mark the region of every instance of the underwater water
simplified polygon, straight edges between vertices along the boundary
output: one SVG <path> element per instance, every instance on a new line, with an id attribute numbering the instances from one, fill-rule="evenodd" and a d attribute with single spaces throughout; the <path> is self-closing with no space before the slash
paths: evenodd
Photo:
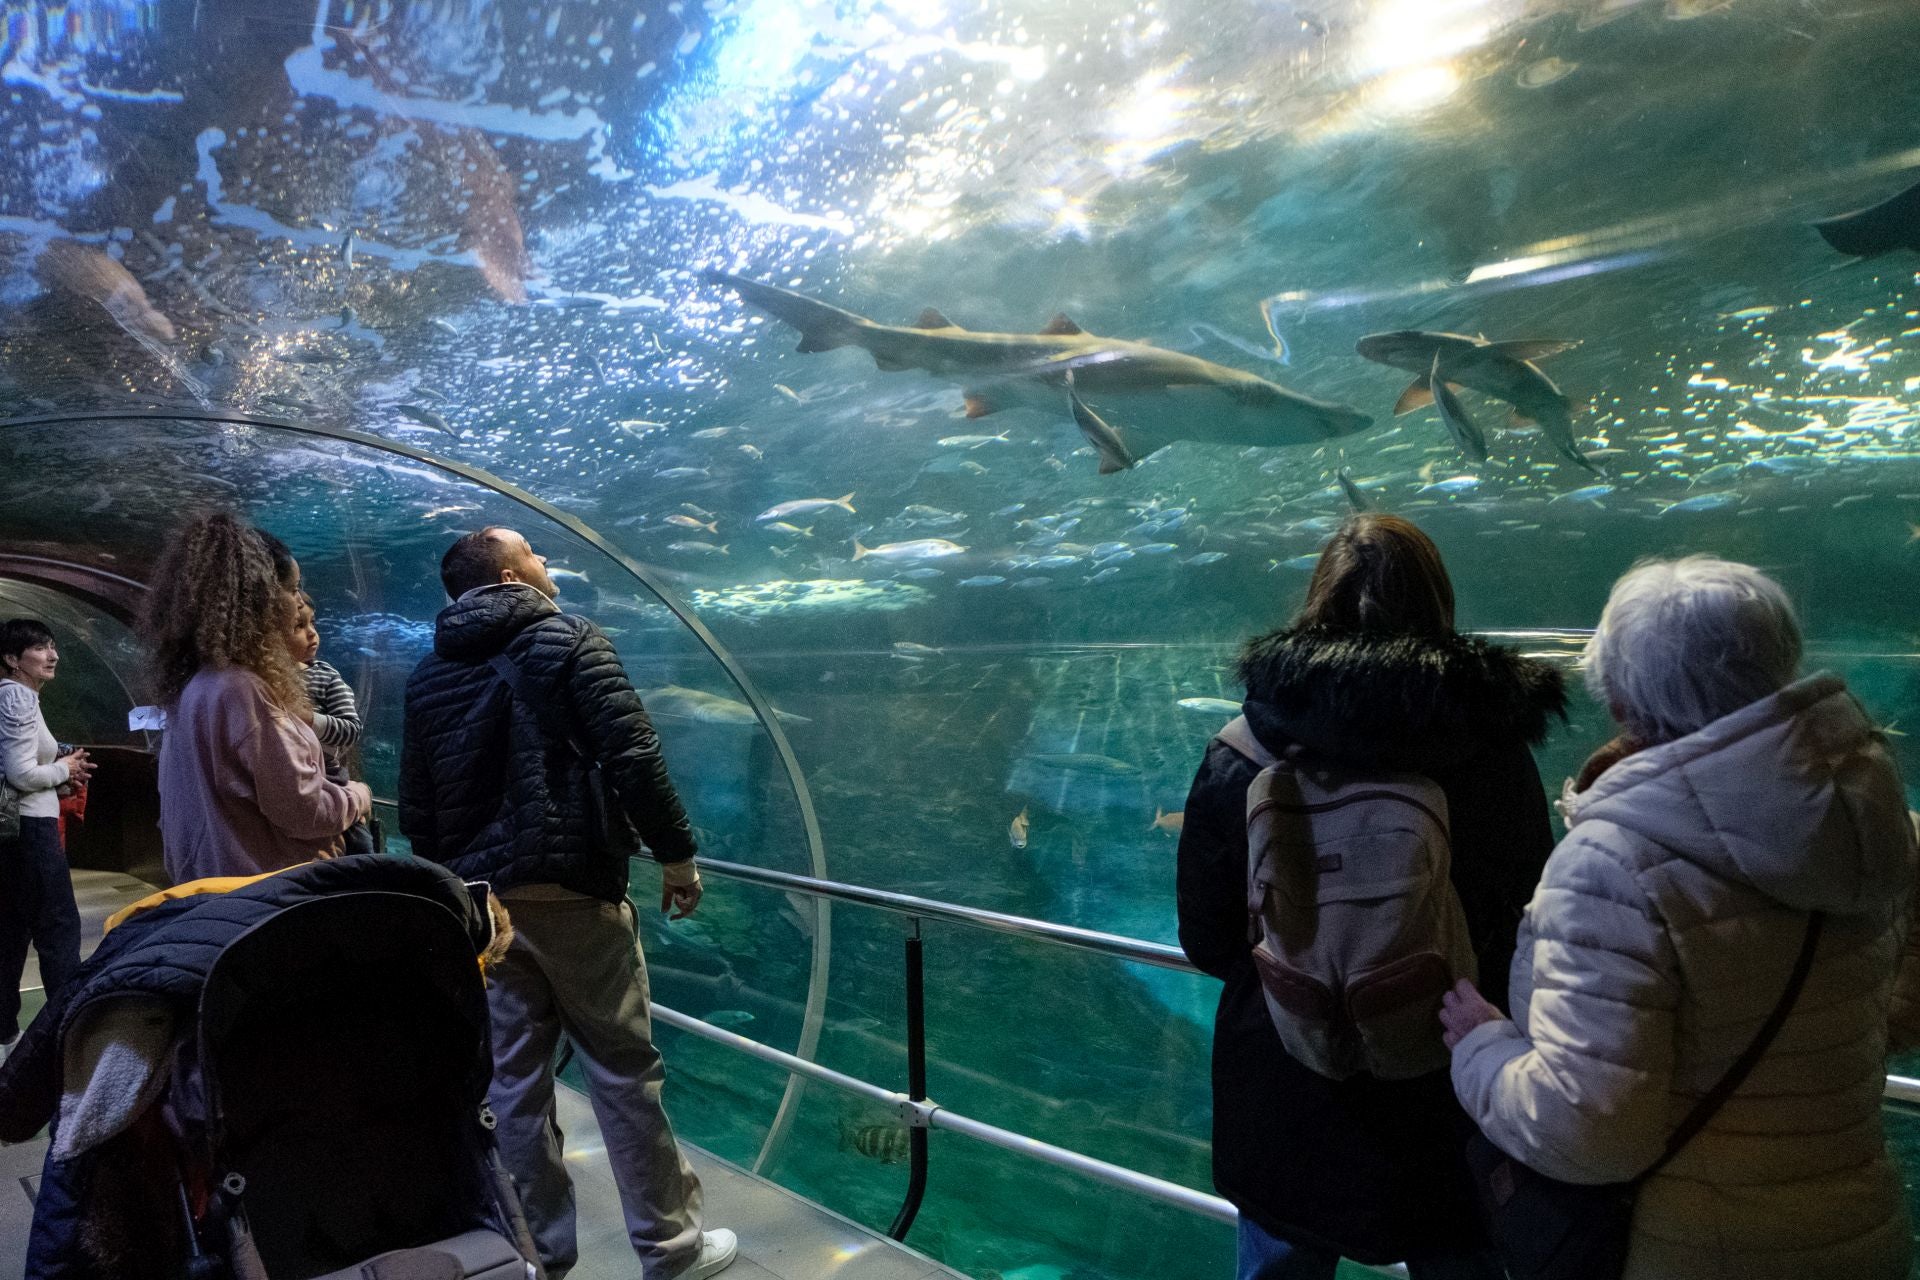
<path id="1" fill-rule="evenodd" d="M 710 856 L 1172 942 L 1174 814 L 1233 685 L 1235 647 L 1297 608 L 1319 544 L 1356 503 L 1412 517 L 1436 538 L 1454 575 L 1463 624 L 1572 666 L 1613 579 L 1639 556 L 1706 550 L 1766 566 L 1800 602 L 1814 648 L 1895 731 L 1920 721 L 1920 221 L 1909 207 L 1836 250 L 1810 223 L 1889 199 L 1920 179 L 1920 11 L 1902 0 L 912 0 L 20 3 L 0 5 L 0 413 L 0 549 L 140 575 L 172 519 L 205 503 L 237 506 L 295 546 L 318 601 L 323 654 L 354 682 L 370 720 L 364 772 L 390 794 L 404 675 L 430 642 L 439 553 L 462 530 L 508 523 L 564 568 L 563 597 L 616 636 Z M 1210 982 L 1187 974 L 927 923 L 931 1096 L 959 1112 L 1196 1187 L 1208 1187 Z M 645 867 L 634 883 L 660 1002 L 872 1081 L 904 1085 L 902 919 L 715 879 L 695 920 L 659 923 Z M 1231 1264 L 1229 1229 L 938 1133 L 927 1200 L 908 1242 L 972 1274 L 1018 1280 L 1221 1276 Z M 890 1118 L 683 1033 L 662 1029 L 680 1132 L 873 1226 L 890 1222 L 907 1180 Z M 67 721 L 113 721 L 79 686 L 137 673 L 107 621 L 56 618 L 78 651 Z M 1550 788 L 1608 733 L 1585 698 L 1539 754 Z M 790 762 L 686 616 L 779 711 Z M 1431 406 L 1393 413 L 1411 378 L 1462 385 L 1451 427 Z M 440 463 L 478 468 L 553 505 L 565 524 Z M 1395 330 L 1463 337 L 1361 344 Z"/>

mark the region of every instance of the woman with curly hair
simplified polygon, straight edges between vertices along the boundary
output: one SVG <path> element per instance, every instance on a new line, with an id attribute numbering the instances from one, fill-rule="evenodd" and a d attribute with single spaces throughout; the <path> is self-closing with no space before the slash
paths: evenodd
<path id="1" fill-rule="evenodd" d="M 268 537 L 228 513 L 210 513 L 191 520 L 171 537 L 155 570 L 143 630 L 150 650 L 153 682 L 169 718 L 158 761 L 165 868 L 176 883 L 212 876 L 253 875 L 340 853 L 345 831 L 370 812 L 372 798 L 365 784 L 328 782 L 303 680 L 284 640 L 298 600 L 278 572 Z"/>

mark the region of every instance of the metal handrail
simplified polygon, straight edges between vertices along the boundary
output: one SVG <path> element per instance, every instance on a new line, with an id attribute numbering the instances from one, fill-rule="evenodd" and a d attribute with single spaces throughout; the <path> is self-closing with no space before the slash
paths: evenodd
<path id="1" fill-rule="evenodd" d="M 903 915 L 927 919 L 936 919 L 1186 972 L 1199 972 L 1180 948 L 1166 944 L 905 894 L 702 857 L 697 863 L 701 870 L 726 878 L 813 896 L 860 904 Z"/>
<path id="2" fill-rule="evenodd" d="M 905 1093 L 890 1090 L 703 1022 L 692 1016 L 655 1003 L 650 1006 L 655 1019 L 771 1064 L 868 1099 L 894 1111 L 912 1128 L 939 1129 L 960 1133 L 1001 1148 L 1023 1154 L 1039 1162 L 1066 1169 L 1230 1225 L 1237 1221 L 1237 1210 L 1223 1198 L 1057 1146 L 956 1113 L 932 1101 L 915 1101 Z"/>
<path id="3" fill-rule="evenodd" d="M 1238 1222 L 1237 1209 L 1223 1198 L 1024 1135 L 961 1114 L 930 1100 L 918 1100 L 704 1022 L 692 1016 L 653 1002 L 649 1009 L 656 1020 L 781 1068 L 875 1102 L 897 1113 L 916 1135 L 935 1129 L 957 1133 L 1052 1167 L 1067 1170 L 1230 1226 Z M 1404 1264 L 1361 1267 L 1377 1274 L 1403 1278 L 1408 1274 Z"/>
<path id="4" fill-rule="evenodd" d="M 721 877 L 778 888 L 785 891 L 857 903 L 912 918 L 938 919 L 964 925 L 1193 973 L 1200 972 L 1178 948 L 1126 936 L 1085 929 L 904 894 L 806 877 L 737 863 L 700 858 L 699 867 Z M 1884 1082 L 1882 1098 L 1905 1107 L 1920 1109 L 1920 1079 L 1888 1073 Z"/>

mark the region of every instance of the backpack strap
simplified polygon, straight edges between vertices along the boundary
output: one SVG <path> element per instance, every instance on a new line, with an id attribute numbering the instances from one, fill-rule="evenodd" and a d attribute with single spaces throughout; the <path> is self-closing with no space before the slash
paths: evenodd
<path id="1" fill-rule="evenodd" d="M 569 727 L 562 723 L 552 707 L 543 699 L 537 698 L 529 691 L 523 670 L 503 652 L 488 659 L 488 664 L 508 687 L 512 694 L 532 711 L 546 736 L 564 743 L 581 759 L 590 759 L 589 754 Z"/>
<path id="2" fill-rule="evenodd" d="M 1261 771 L 1277 767 L 1282 762 L 1262 744 L 1243 715 L 1236 717 L 1215 734 L 1216 739 L 1255 764 Z M 1265 906 L 1267 891 L 1259 881 L 1259 873 L 1268 851 L 1249 845 L 1246 904 L 1249 917 L 1248 940 L 1250 944 L 1258 944 L 1262 935 L 1260 918 Z"/>
<path id="3" fill-rule="evenodd" d="M 1244 715 L 1236 717 L 1215 734 L 1215 738 L 1263 769 L 1274 767 L 1281 762 L 1258 739 Z"/>
<path id="4" fill-rule="evenodd" d="M 1825 912 L 1815 911 L 1810 915 L 1799 954 L 1782 995 L 1752 1041 L 1711 1090 L 1699 1100 L 1670 1136 L 1662 1156 L 1634 1180 L 1640 1183 L 1651 1177 L 1668 1163 L 1706 1124 L 1739 1087 L 1758 1063 L 1786 1021 L 1809 974 L 1824 924 Z"/>

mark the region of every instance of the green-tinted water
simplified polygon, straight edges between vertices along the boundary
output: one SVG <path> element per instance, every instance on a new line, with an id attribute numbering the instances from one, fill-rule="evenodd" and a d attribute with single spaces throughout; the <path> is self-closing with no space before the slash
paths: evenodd
<path id="1" fill-rule="evenodd" d="M 426 464 L 233 420 L 243 414 L 360 431 L 490 470 L 588 523 L 686 602 L 778 708 L 819 820 L 820 861 L 773 741 L 735 709 L 651 694 L 674 767 L 710 855 L 1171 941 L 1173 838 L 1155 819 L 1177 809 L 1216 714 L 1181 700 L 1233 697 L 1233 646 L 1294 608 L 1319 543 L 1349 505 L 1335 477 L 1432 531 L 1454 570 L 1465 624 L 1570 661 L 1614 577 L 1639 555 L 1708 549 L 1768 566 L 1801 601 L 1816 648 L 1895 727 L 1920 722 L 1912 654 L 1920 513 L 1920 254 L 1845 259 L 1805 224 L 1895 193 L 1920 166 L 1920 14 L 1899 0 L 1390 0 L 981 3 L 791 0 L 658 4 L 121 3 L 7 4 L 0 28 L 0 405 L 57 421 L 0 431 L 0 552 L 81 559 L 140 577 L 167 522 L 196 503 L 236 504 L 296 545 L 320 604 L 324 654 L 355 682 L 369 711 L 368 776 L 391 787 L 402 682 L 440 602 L 433 565 L 457 531 L 509 522 L 574 571 L 567 598 L 613 631 L 641 688 L 744 696 L 664 606 L 577 534 Z M 927 930 L 933 1096 L 956 1110 L 1195 1186 L 1207 1185 L 1209 982 L 933 924 Z M 694 922 L 646 927 L 659 999 L 773 1045 L 802 1045 L 814 992 L 821 1061 L 875 1081 L 903 1083 L 901 920 L 718 882 Z M 931 1192 L 911 1241 L 964 1269 L 1022 1279 L 1223 1275 L 1232 1249 L 1226 1230 L 937 1133 Z M 776 283 L 892 326 L 932 306 L 967 329 L 1031 334 L 1061 311 L 1089 331 L 1203 359 L 1372 416 L 1371 428 L 1327 438 L 1282 409 L 1262 418 L 1276 447 L 1204 441 L 1272 396 L 1118 386 L 1118 346 L 1025 347 L 990 373 L 952 342 L 884 372 L 860 349 L 796 354 L 799 335 L 700 269 Z M 1605 475 L 1589 474 L 1479 391 L 1462 393 L 1490 456 L 1472 462 L 1429 410 L 1390 415 L 1410 374 L 1356 356 L 1359 337 L 1397 328 L 1581 342 L 1542 366 L 1582 411 L 1571 430 Z M 906 1183 L 881 1116 L 809 1087 L 766 1171 L 864 1221 L 885 1225 Z M 786 1082 L 694 1037 L 666 1031 L 675 1114 L 687 1137 L 749 1163 L 763 1152 Z M 69 721 L 111 724 L 113 699 L 79 692 L 130 664 L 101 618 L 72 616 Z M 1070 416 L 1060 364 L 1138 465 L 1109 476 Z M 1540 761 L 1555 784 L 1607 730 L 1584 702 Z M 852 494 L 846 503 L 757 520 L 780 504 Z"/>

